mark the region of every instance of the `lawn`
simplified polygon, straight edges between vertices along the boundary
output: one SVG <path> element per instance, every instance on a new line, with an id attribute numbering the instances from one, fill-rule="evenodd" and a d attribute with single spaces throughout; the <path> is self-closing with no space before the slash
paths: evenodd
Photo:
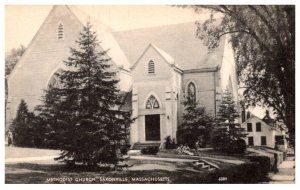
<path id="1" fill-rule="evenodd" d="M 173 150 L 160 151 L 155 157 L 164 158 L 174 158 L 193 159 L 206 158 L 204 159 L 218 165 L 220 169 L 215 171 L 199 170 L 195 170 L 190 162 L 177 162 L 166 159 L 159 160 L 137 159 L 130 159 L 128 163 L 134 166 L 122 171 L 92 171 L 77 167 L 72 169 L 68 168 L 63 164 L 52 160 L 46 160 L 34 161 L 23 163 L 7 163 L 5 166 L 5 182 L 8 184 L 33 184 L 56 183 L 96 183 L 100 184 L 105 183 L 161 183 L 192 183 L 196 184 L 207 183 L 256 183 L 255 179 L 250 176 L 258 176 L 258 165 L 251 163 L 242 156 L 236 155 L 236 156 L 220 154 L 211 150 L 201 152 L 200 157 L 192 157 L 184 155 L 179 155 Z M 6 156 L 15 157 L 15 153 L 23 152 L 24 157 L 31 157 L 49 155 L 57 155 L 57 151 L 37 149 L 32 149 L 14 148 L 6 152 Z"/>

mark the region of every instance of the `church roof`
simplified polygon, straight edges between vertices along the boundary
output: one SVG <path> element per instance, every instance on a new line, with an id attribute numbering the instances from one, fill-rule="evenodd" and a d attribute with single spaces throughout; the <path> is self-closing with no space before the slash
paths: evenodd
<path id="1" fill-rule="evenodd" d="M 168 54 L 164 51 L 151 43 L 146 47 L 146 48 L 141 54 L 139 57 L 131 67 L 131 69 L 133 69 L 139 61 L 148 50 L 148 49 L 152 47 L 155 51 L 159 53 L 160 57 L 161 55 L 162 57 L 168 64 L 173 65 L 175 64 L 175 62 L 173 58 Z"/>
<path id="2" fill-rule="evenodd" d="M 185 23 L 169 25 L 125 31 L 118 31 L 114 32 L 114 36 L 122 49 L 125 53 L 128 59 L 132 64 L 136 62 L 139 57 L 150 43 L 154 44 L 158 47 L 162 49 L 171 57 L 172 57 L 180 69 L 184 70 L 197 69 L 214 68 L 220 65 L 222 60 L 224 50 L 225 38 L 222 39 L 218 48 L 209 53 L 208 48 L 204 45 L 200 39 L 196 38 L 196 26 L 194 22 L 188 22 L 190 23 Z"/>
<path id="3" fill-rule="evenodd" d="M 224 51 L 225 38 L 221 38 L 220 46 L 211 52 L 209 52 L 207 47 L 202 42 L 200 39 L 196 38 L 196 32 L 197 28 L 196 23 L 192 22 L 152 27 L 139 29 L 119 31 L 114 31 L 108 26 L 88 14 L 82 9 L 79 6 L 69 6 L 69 8 L 79 20 L 84 25 L 88 20 L 94 27 L 102 44 L 100 45 L 105 49 L 110 49 L 108 54 L 118 66 L 123 67 L 126 71 L 135 63 L 150 43 L 155 45 L 158 50 L 161 50 L 161 55 L 167 55 L 163 57 L 169 58 L 182 70 L 201 69 L 214 68 L 220 65 L 221 63 Z"/>
<path id="4" fill-rule="evenodd" d="M 221 64 L 224 51 L 225 38 L 221 38 L 221 41 L 219 47 L 210 52 L 207 47 L 203 44 L 201 40 L 196 37 L 197 25 L 193 22 L 168 25 L 122 31 L 114 31 L 108 26 L 88 14 L 84 10 L 77 6 L 69 5 L 67 7 L 75 16 L 82 25 L 85 25 L 89 21 L 93 26 L 92 30 L 96 30 L 101 47 L 105 50 L 109 50 L 107 54 L 111 57 L 114 63 L 119 67 L 129 71 L 130 69 L 142 54 L 149 44 L 155 44 L 155 49 L 171 64 L 175 63 L 178 68 L 182 70 L 204 69 L 215 68 Z M 57 4 L 53 9 L 58 6 Z"/>
<path id="5" fill-rule="evenodd" d="M 88 21 L 93 27 L 92 30 L 96 31 L 98 38 L 98 39 L 101 43 L 100 45 L 103 49 L 104 50 L 110 50 L 106 53 L 112 58 L 113 61 L 117 66 L 129 71 L 130 65 L 131 65 L 123 51 L 114 37 L 112 31 L 112 29 L 100 21 L 92 17 L 79 8 L 75 6 L 71 5 L 67 6 L 80 22 L 82 24 L 85 26 Z"/>
<path id="6" fill-rule="evenodd" d="M 174 58 L 167 53 L 163 50 L 159 48 L 153 44 L 150 45 L 153 46 L 155 50 L 159 52 L 160 55 L 170 64 L 175 64 Z"/>

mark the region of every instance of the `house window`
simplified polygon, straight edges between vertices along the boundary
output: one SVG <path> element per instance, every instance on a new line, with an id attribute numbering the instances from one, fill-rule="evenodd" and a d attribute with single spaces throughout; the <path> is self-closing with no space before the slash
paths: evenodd
<path id="1" fill-rule="evenodd" d="M 195 84 L 192 82 L 191 81 L 188 85 L 187 89 L 188 93 L 188 98 L 189 98 L 193 101 L 195 102 L 196 100 L 196 91 Z"/>
<path id="2" fill-rule="evenodd" d="M 155 72 L 155 65 L 153 61 L 151 59 L 148 64 L 148 73 L 150 74 L 154 74 Z"/>
<path id="3" fill-rule="evenodd" d="M 156 98 L 152 95 L 148 98 L 146 105 L 146 109 L 158 109 L 159 108 L 159 104 Z"/>
<path id="4" fill-rule="evenodd" d="M 249 136 L 248 139 L 248 146 L 254 146 L 254 141 L 253 137 Z"/>
<path id="5" fill-rule="evenodd" d="M 247 123 L 247 132 L 252 132 L 252 123 Z"/>
<path id="6" fill-rule="evenodd" d="M 257 123 L 256 124 L 256 132 L 261 132 L 261 123 L 259 122 Z"/>
<path id="7" fill-rule="evenodd" d="M 63 35 L 65 34 L 63 34 L 64 30 L 63 32 L 64 27 L 63 29 L 63 25 L 61 22 L 58 26 L 57 33 L 58 31 L 57 36 L 58 34 L 58 39 L 63 39 Z"/>
<path id="8" fill-rule="evenodd" d="M 267 141 L 266 136 L 261 136 L 261 145 L 263 146 L 267 144 Z"/>

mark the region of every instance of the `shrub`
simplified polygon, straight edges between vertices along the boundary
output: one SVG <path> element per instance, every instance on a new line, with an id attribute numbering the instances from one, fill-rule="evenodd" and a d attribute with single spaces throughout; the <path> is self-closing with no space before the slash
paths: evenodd
<path id="1" fill-rule="evenodd" d="M 120 149 L 120 153 L 124 155 L 127 155 L 128 150 L 127 146 L 122 146 Z"/>
<path id="2" fill-rule="evenodd" d="M 151 146 L 149 147 L 143 148 L 141 151 L 142 154 L 151 155 L 156 155 L 158 153 L 159 149 L 159 147 L 155 146 Z"/>
<path id="3" fill-rule="evenodd" d="M 214 149 L 224 152 L 232 154 L 242 154 L 245 152 L 246 148 L 246 143 L 243 139 L 239 139 L 235 140 L 231 139 L 226 136 L 214 136 L 212 139 L 212 145 Z"/>
<path id="4" fill-rule="evenodd" d="M 241 139 L 237 139 L 239 140 L 234 141 L 233 145 L 232 149 L 233 147 L 233 153 L 241 154 L 245 152 L 246 148 L 247 148 L 245 140 Z"/>
<path id="5" fill-rule="evenodd" d="M 260 174 L 262 178 L 265 178 L 271 170 L 272 169 L 271 160 L 269 157 L 265 156 L 258 155 L 260 156 L 251 156 L 247 157 L 249 158 L 251 162 L 255 162 L 259 164 L 259 167 L 261 171 L 261 174 Z"/>
<path id="6" fill-rule="evenodd" d="M 166 140 L 165 148 L 168 149 L 172 149 L 176 148 L 175 141 L 170 138 L 172 137 L 168 136 L 164 139 Z"/>

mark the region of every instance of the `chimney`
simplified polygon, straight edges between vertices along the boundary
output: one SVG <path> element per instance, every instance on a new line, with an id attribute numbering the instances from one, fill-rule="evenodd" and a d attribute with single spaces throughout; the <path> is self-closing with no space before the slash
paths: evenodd
<path id="1" fill-rule="evenodd" d="M 270 117 L 269 114 L 269 110 L 266 110 L 266 117 Z"/>
<path id="2" fill-rule="evenodd" d="M 246 112 L 244 108 L 242 110 L 242 116 L 241 114 L 242 118 L 242 122 L 243 124 L 246 120 Z"/>
<path id="3" fill-rule="evenodd" d="M 247 119 L 249 119 L 251 115 L 251 114 L 248 110 L 247 115 Z"/>

